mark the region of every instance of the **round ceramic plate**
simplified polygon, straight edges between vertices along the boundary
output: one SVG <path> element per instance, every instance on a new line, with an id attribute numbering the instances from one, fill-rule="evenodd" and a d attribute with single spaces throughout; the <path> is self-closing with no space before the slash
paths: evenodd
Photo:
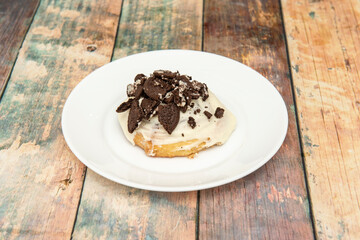
<path id="1" fill-rule="evenodd" d="M 260 74 L 248 67 L 238 62 L 222 56 L 203 52 L 184 50 L 164 50 L 141 53 L 129 56 L 110 63 L 94 71 L 79 83 L 71 93 L 64 106 L 62 117 L 62 128 L 65 139 L 73 153 L 87 166 L 97 173 L 113 181 L 129 186 L 148 190 L 163 191 L 187 191 L 203 189 L 218 186 L 236 180 L 249 174 L 263 165 L 278 151 L 286 135 L 288 124 L 288 117 L 285 104 L 281 96 L 272 84 Z M 154 158 L 146 156 L 143 150 L 127 141 L 117 120 L 117 114 L 114 109 L 126 99 L 126 85 L 132 83 L 136 74 L 143 73 L 148 76 L 154 71 L 159 69 L 175 71 L 192 76 L 196 80 L 206 83 L 210 89 L 219 99 L 235 116 L 237 120 L 237 125 L 235 130 L 224 145 L 211 148 L 201 152 L 193 159 L 183 158 Z"/>

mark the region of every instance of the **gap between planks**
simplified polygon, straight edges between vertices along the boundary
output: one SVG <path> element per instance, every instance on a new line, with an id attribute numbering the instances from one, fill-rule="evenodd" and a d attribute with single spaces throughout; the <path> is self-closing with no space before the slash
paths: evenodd
<path id="1" fill-rule="evenodd" d="M 306 169 L 305 160 L 305 156 L 303 146 L 303 142 L 301 137 L 301 133 L 299 125 L 299 119 L 297 103 L 295 95 L 295 90 L 291 68 L 291 64 L 290 60 L 286 31 L 285 26 L 285 22 L 281 0 L 278 0 L 280 9 L 280 15 L 282 23 L 282 28 L 284 36 L 285 45 L 287 60 L 288 69 L 291 87 L 293 103 L 294 103 L 294 109 L 296 125 L 299 142 L 299 144 L 301 156 L 303 166 L 304 178 L 305 185 L 307 194 L 309 201 L 309 209 L 311 222 L 313 231 L 313 236 L 315 240 L 316 238 L 315 224 L 314 221 L 313 208 L 309 188 L 308 175 Z"/>

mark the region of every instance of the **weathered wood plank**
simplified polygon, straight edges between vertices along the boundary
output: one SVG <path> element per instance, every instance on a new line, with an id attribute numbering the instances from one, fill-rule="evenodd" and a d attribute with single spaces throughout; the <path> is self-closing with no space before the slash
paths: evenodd
<path id="1" fill-rule="evenodd" d="M 263 167 L 254 173 L 242 179 L 224 186 L 206 190 L 200 192 L 200 221 L 199 231 L 201 239 L 313 239 L 313 231 L 310 217 L 301 156 L 295 118 L 285 43 L 280 8 L 277 0 L 253 0 L 237 2 L 229 0 L 220 1 L 208 0 L 205 2 L 204 25 L 204 50 L 230 57 L 248 65 L 267 77 L 276 87 L 282 95 L 288 108 L 289 116 L 289 124 L 288 133 L 283 145 L 277 154 Z"/>
<path id="2" fill-rule="evenodd" d="M 88 170 L 85 182 L 77 219 L 73 235 L 74 239 L 187 239 L 196 239 L 196 218 L 197 192 L 179 193 L 162 193 L 139 190 L 123 186 L 109 181 L 89 170 Z M 115 59 L 134 53 L 151 50 L 171 48 L 201 49 L 202 33 L 202 1 L 194 0 L 141 1 L 127 0 L 124 1 L 114 55 Z"/>
<path id="3" fill-rule="evenodd" d="M 1 1 L 0 4 L 0 99 L 4 90 L 12 68 L 22 42 L 28 29 L 39 2 L 39 0 L 30 0 L 26 1 L 17 0 L 13 1 Z"/>
<path id="4" fill-rule="evenodd" d="M 123 7 L 122 18 L 114 53 L 114 59 L 126 56 L 131 54 L 153 50 L 166 49 L 182 49 L 201 50 L 202 40 L 202 1 L 194 0 L 178 1 L 180 0 L 167 0 L 163 1 L 157 0 L 153 1 L 147 0 L 138 0 L 134 1 L 125 1 Z"/>
<path id="5" fill-rule="evenodd" d="M 121 1 L 105 0 L 94 1 L 90 0 L 59 1 L 43 0 L 40 4 L 34 20 L 24 41 L 6 90 L 2 98 L 0 108 L 0 239 L 70 239 L 83 183 L 83 176 L 85 168 L 75 157 L 68 148 L 61 133 L 61 114 L 64 103 L 69 93 L 83 77 L 93 70 L 110 61 L 119 17 Z M 95 44 L 98 48 L 93 52 L 89 52 L 87 48 L 88 44 Z"/>
<path id="6" fill-rule="evenodd" d="M 360 63 L 360 2 L 356 0 L 342 1 L 298 1 L 282 0 L 286 31 L 295 89 L 301 135 L 305 156 L 305 160 L 315 224 L 316 236 L 320 239 L 360 239 L 360 180 L 359 176 L 360 170 L 360 116 L 359 112 L 360 102 L 360 79 L 359 75 Z"/>

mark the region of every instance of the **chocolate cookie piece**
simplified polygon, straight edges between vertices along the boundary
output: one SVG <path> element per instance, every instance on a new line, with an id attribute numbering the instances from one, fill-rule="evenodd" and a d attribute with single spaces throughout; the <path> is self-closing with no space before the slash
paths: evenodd
<path id="1" fill-rule="evenodd" d="M 195 80 L 193 80 L 192 83 L 194 90 L 199 91 L 200 91 L 203 86 L 203 83 L 199 82 Z"/>
<path id="2" fill-rule="evenodd" d="M 180 111 L 184 113 L 187 111 L 187 106 L 182 106 L 184 107 L 179 107 Z"/>
<path id="3" fill-rule="evenodd" d="M 173 103 L 169 103 L 171 104 L 161 105 L 158 108 L 158 119 L 160 123 L 165 129 L 170 135 L 176 127 L 179 121 L 180 117 L 180 113 L 179 108 Z"/>
<path id="4" fill-rule="evenodd" d="M 200 94 L 202 98 L 203 101 L 207 101 L 206 100 L 209 96 L 207 85 L 204 83 L 203 82 L 203 86 L 200 90 Z"/>
<path id="5" fill-rule="evenodd" d="M 143 86 L 139 84 L 138 85 L 136 84 L 129 84 L 127 87 L 127 93 L 128 97 L 132 97 L 136 99 L 139 99 L 143 92 Z"/>
<path id="6" fill-rule="evenodd" d="M 182 107 L 186 106 L 187 101 L 186 100 L 186 99 L 181 92 L 181 91 L 178 87 L 176 88 L 172 91 L 174 98 L 174 102 L 178 107 Z"/>
<path id="7" fill-rule="evenodd" d="M 135 129 L 136 129 L 143 118 L 144 116 L 142 109 L 140 108 L 138 100 L 133 100 L 131 106 L 129 113 L 128 120 L 128 131 L 131 133 L 133 133 Z"/>
<path id="8" fill-rule="evenodd" d="M 193 80 L 192 83 L 193 89 L 199 93 L 201 98 L 204 102 L 209 96 L 207 85 L 204 83 L 199 82 L 195 80 Z"/>
<path id="9" fill-rule="evenodd" d="M 133 99 L 129 99 L 125 102 L 124 102 L 121 104 L 120 105 L 116 110 L 117 113 L 120 113 L 125 111 L 129 109 L 131 106 Z"/>
<path id="10" fill-rule="evenodd" d="M 153 72 L 153 76 L 157 78 L 162 78 L 163 73 L 164 75 L 164 70 L 156 70 Z"/>
<path id="11" fill-rule="evenodd" d="M 192 77 L 191 76 L 185 75 L 180 75 L 176 76 L 177 81 L 178 80 L 182 80 L 188 82 L 190 82 L 188 81 L 192 79 Z"/>
<path id="12" fill-rule="evenodd" d="M 210 112 L 206 111 L 204 111 L 204 116 L 205 114 L 207 118 L 209 119 L 213 116 L 212 115 Z"/>
<path id="13" fill-rule="evenodd" d="M 177 72 L 165 71 L 165 74 L 164 72 L 163 77 L 171 79 L 175 78 L 179 73 Z"/>
<path id="14" fill-rule="evenodd" d="M 215 115 L 216 118 L 222 118 L 225 110 L 223 108 L 217 107 L 217 108 L 214 115 Z"/>
<path id="15" fill-rule="evenodd" d="M 144 74 L 137 74 L 134 80 L 134 83 L 127 86 L 127 93 L 128 97 L 133 97 L 137 99 L 142 95 L 143 91 L 143 86 L 147 78 Z"/>
<path id="16" fill-rule="evenodd" d="M 202 111 L 200 109 L 196 109 L 194 112 L 195 116 L 198 112 L 199 113 Z"/>
<path id="17" fill-rule="evenodd" d="M 134 96 L 136 88 L 134 84 L 129 84 L 127 85 L 127 89 L 126 93 L 127 91 L 127 96 L 130 97 Z"/>
<path id="18" fill-rule="evenodd" d="M 186 75 L 180 75 L 176 77 L 177 81 L 178 79 L 180 83 L 181 81 L 185 83 L 187 85 L 189 85 L 187 86 L 191 88 L 193 87 L 191 82 L 190 81 L 191 79 L 192 78 Z"/>
<path id="19" fill-rule="evenodd" d="M 165 96 L 163 101 L 166 103 L 170 103 L 174 101 L 174 96 L 172 92 L 168 92 Z"/>
<path id="20" fill-rule="evenodd" d="M 145 78 L 147 77 L 143 74 L 137 74 L 134 79 L 134 83 L 135 82 L 139 79 Z"/>
<path id="21" fill-rule="evenodd" d="M 144 86 L 141 85 L 137 86 L 137 87 L 135 91 L 134 96 L 135 99 L 139 99 L 143 92 L 143 87 Z"/>
<path id="22" fill-rule="evenodd" d="M 189 117 L 188 119 L 188 123 L 193 130 L 196 126 L 196 122 L 194 118 L 193 117 Z"/>
<path id="23" fill-rule="evenodd" d="M 189 89 L 185 91 L 184 90 L 184 95 L 190 98 L 191 99 L 198 99 L 200 97 L 200 93 L 199 92 L 194 90 L 195 89 Z"/>
<path id="24" fill-rule="evenodd" d="M 173 78 L 172 79 L 170 78 L 163 78 L 163 80 L 170 84 L 173 90 L 177 85 L 178 87 L 179 81 L 177 79 Z"/>
<path id="25" fill-rule="evenodd" d="M 144 117 L 145 119 L 149 119 L 154 110 L 158 104 L 158 102 L 152 99 L 144 98 L 141 103 L 141 107 L 144 113 Z"/>
<path id="26" fill-rule="evenodd" d="M 153 75 L 158 78 L 164 78 L 171 79 L 176 77 L 178 73 L 176 72 L 172 72 L 168 70 L 157 70 L 153 72 Z"/>
<path id="27" fill-rule="evenodd" d="M 171 86 L 165 82 L 160 79 L 152 77 L 150 77 L 145 81 L 144 86 L 144 91 L 147 96 L 157 101 L 162 100 L 165 95 L 171 88 Z"/>

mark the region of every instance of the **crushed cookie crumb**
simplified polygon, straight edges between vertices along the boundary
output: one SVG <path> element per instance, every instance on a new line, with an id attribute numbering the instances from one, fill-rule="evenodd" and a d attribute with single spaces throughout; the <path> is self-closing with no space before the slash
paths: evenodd
<path id="1" fill-rule="evenodd" d="M 188 123 L 193 130 L 196 126 L 196 123 L 194 118 L 193 117 L 189 117 L 188 122 Z"/>
<path id="2" fill-rule="evenodd" d="M 225 110 L 223 108 L 217 107 L 217 108 L 214 115 L 215 115 L 216 118 L 222 118 Z"/>
<path id="3" fill-rule="evenodd" d="M 206 111 L 204 111 L 204 115 L 209 119 L 213 116 L 212 115 L 210 112 Z"/>

